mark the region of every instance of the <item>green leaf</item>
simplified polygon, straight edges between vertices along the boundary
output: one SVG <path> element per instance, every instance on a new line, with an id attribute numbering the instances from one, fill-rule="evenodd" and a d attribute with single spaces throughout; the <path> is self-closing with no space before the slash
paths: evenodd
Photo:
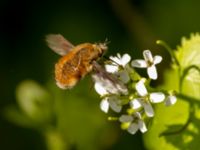
<path id="1" fill-rule="evenodd" d="M 192 104 L 191 102 L 178 98 L 177 103 L 173 106 L 167 107 L 162 104 L 156 106 L 155 111 L 156 111 L 156 115 L 153 120 L 148 132 L 143 136 L 145 145 L 148 150 L 158 150 L 162 149 L 169 150 L 177 150 L 198 149 L 200 146 L 199 140 L 200 136 L 199 132 L 200 130 L 200 108 L 199 103 Z M 173 90 L 179 91 L 179 85 L 180 75 L 184 74 L 185 70 L 190 66 L 195 66 L 200 67 L 200 38 L 199 34 L 192 34 L 190 39 L 183 38 L 180 46 L 177 47 L 176 56 L 180 64 L 180 70 L 176 68 L 166 71 L 164 75 L 164 84 L 162 85 L 162 89 Z M 185 79 L 182 84 L 182 94 L 190 96 L 195 98 L 200 99 L 200 77 L 198 69 L 191 69 L 188 73 Z M 194 113 L 190 116 L 191 109 L 194 109 Z"/>
<path id="2" fill-rule="evenodd" d="M 189 66 L 194 65 L 200 66 L 200 60 L 199 62 L 200 54 L 200 36 L 197 32 L 196 34 L 191 34 L 190 38 L 188 39 L 185 37 L 183 37 L 181 41 L 181 45 L 179 46 L 177 46 L 177 50 L 176 55 L 179 62 L 182 68 L 185 68 Z"/>
<path id="3" fill-rule="evenodd" d="M 188 39 L 184 37 L 182 38 L 181 45 L 177 47 L 177 50 L 176 55 L 181 67 L 181 74 L 183 74 L 185 69 L 186 69 L 191 66 L 195 66 L 200 68 L 200 36 L 197 32 L 196 34 L 191 34 L 191 37 Z M 199 87 L 200 81 L 200 74 L 198 70 L 196 69 L 190 69 L 183 83 L 185 88 L 183 88 L 184 92 L 191 96 L 198 98 L 200 97 L 200 85 Z M 191 91 L 193 92 L 190 92 Z"/>
<path id="4" fill-rule="evenodd" d="M 168 107 L 164 106 L 164 104 L 162 104 L 156 105 L 155 110 L 156 114 L 148 131 L 144 136 L 144 143 L 147 149 L 150 150 L 158 150 L 162 149 L 169 150 L 175 150 L 179 148 L 180 144 L 180 143 L 184 145 L 185 144 L 181 143 L 183 139 L 181 138 L 179 134 L 172 136 L 174 135 L 166 136 L 160 136 L 162 133 L 170 128 L 175 128 L 178 124 L 180 126 L 176 128 L 178 130 L 181 125 L 184 126 L 188 119 L 189 106 L 187 102 L 178 99 L 176 104 L 172 106 Z M 178 90 L 178 78 L 177 71 L 168 70 L 165 74 L 165 82 L 163 87 L 162 88 L 170 90 L 175 89 L 173 90 Z M 179 143 L 177 141 L 178 139 Z M 173 126 L 174 126 L 174 127 L 170 127 Z M 175 130 L 170 130 L 173 131 Z"/>

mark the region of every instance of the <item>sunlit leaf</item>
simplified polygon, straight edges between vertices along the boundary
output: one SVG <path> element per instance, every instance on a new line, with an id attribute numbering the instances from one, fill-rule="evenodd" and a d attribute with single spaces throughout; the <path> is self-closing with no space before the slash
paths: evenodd
<path id="1" fill-rule="evenodd" d="M 200 136 L 199 132 L 200 130 L 200 106 L 197 104 L 193 105 L 195 106 L 194 110 L 194 114 L 190 115 L 191 106 L 189 102 L 179 99 L 178 99 L 176 104 L 170 107 L 166 107 L 161 104 L 156 107 L 156 115 L 148 132 L 144 136 L 144 142 L 147 149 L 152 150 L 158 150 L 163 149 L 167 150 L 198 149 L 200 146 L 199 140 Z M 163 89 L 174 90 L 178 91 L 180 75 L 183 74 L 185 69 L 190 66 L 193 65 L 200 67 L 200 38 L 199 34 L 192 34 L 190 39 L 183 38 L 182 41 L 181 46 L 178 46 L 177 50 L 176 55 L 181 67 L 180 74 L 179 73 L 177 68 L 172 69 L 165 72 L 164 76 L 164 83 L 162 87 Z M 194 97 L 200 99 L 200 79 L 199 72 L 194 69 L 189 72 L 188 75 L 182 84 L 182 93 L 186 95 Z"/>
<path id="2" fill-rule="evenodd" d="M 197 32 L 196 34 L 191 34 L 191 37 L 187 39 L 188 38 L 183 37 L 181 43 L 181 45 L 177 47 L 177 51 L 176 55 L 178 60 L 180 63 L 182 69 L 181 70 L 183 74 L 184 69 L 186 69 L 188 67 L 193 65 L 199 67 L 200 69 L 200 36 Z M 187 88 L 183 88 L 184 92 L 185 93 L 189 95 L 197 97 L 197 98 L 200 97 L 200 85 L 199 87 L 200 81 L 200 72 L 199 72 L 195 69 L 191 69 L 187 75 L 183 84 Z M 193 92 L 190 92 L 191 91 Z"/>

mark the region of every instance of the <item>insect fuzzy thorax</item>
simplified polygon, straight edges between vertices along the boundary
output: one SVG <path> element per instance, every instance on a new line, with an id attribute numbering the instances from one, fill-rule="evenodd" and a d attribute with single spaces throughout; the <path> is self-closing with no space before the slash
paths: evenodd
<path id="1" fill-rule="evenodd" d="M 100 58 L 107 49 L 107 47 L 106 45 L 101 43 L 99 44 L 84 43 L 76 46 L 68 53 L 59 60 L 57 64 L 56 62 L 55 69 L 55 76 L 56 82 L 59 87 L 63 89 L 67 89 L 71 88 L 82 78 L 88 73 L 92 71 L 93 67 L 92 62 L 98 60 L 98 58 Z"/>

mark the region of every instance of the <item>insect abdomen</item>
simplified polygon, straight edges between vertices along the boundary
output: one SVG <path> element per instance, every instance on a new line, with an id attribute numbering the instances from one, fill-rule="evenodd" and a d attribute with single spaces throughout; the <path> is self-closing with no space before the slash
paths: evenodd
<path id="1" fill-rule="evenodd" d="M 55 66 L 55 78 L 57 82 L 57 84 L 60 88 L 64 89 L 71 88 L 83 77 L 87 74 L 87 70 L 81 61 L 82 60 L 75 58 L 78 56 L 76 55 L 72 56 L 74 57 L 68 57 L 68 55 L 65 57 L 61 58 L 57 64 Z"/>

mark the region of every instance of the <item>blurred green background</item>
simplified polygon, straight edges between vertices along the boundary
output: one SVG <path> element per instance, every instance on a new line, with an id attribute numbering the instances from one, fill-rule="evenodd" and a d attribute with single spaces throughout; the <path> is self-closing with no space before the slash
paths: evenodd
<path id="1" fill-rule="evenodd" d="M 16 98 L 16 88 L 20 82 L 26 79 L 30 79 L 34 80 L 44 87 L 51 87 L 55 93 L 51 95 L 55 95 L 60 92 L 54 83 L 54 65 L 59 57 L 47 47 L 44 39 L 46 34 L 53 33 L 60 33 L 73 43 L 76 44 L 87 42 L 96 42 L 103 41 L 107 38 L 110 42 L 108 51 L 106 55 L 115 54 L 118 52 L 123 53 L 129 53 L 133 58 L 140 57 L 142 49 L 152 49 L 154 53 L 161 54 L 167 58 L 164 61 L 163 66 L 168 67 L 169 57 L 162 49 L 159 52 L 160 47 L 155 44 L 156 40 L 161 39 L 167 42 L 174 49 L 180 42 L 181 36 L 187 36 L 192 32 L 200 32 L 200 23 L 199 14 L 200 1 L 196 0 L 175 0 L 171 1 L 167 0 L 68 0 L 46 1 L 48 0 L 39 1 L 1 0 L 0 5 L 0 63 L 1 67 L 0 78 L 1 83 L 0 90 L 0 108 L 1 112 L 0 123 L 0 149 L 13 150 L 23 150 L 27 149 L 32 150 L 43 150 L 47 149 L 44 136 L 40 131 L 33 128 L 16 125 L 6 119 L 3 114 L 5 108 L 11 105 L 17 105 Z M 92 89 L 92 83 L 90 79 L 86 77 L 85 81 L 81 81 L 79 85 L 70 91 L 61 91 L 61 95 L 66 94 L 67 99 L 66 109 L 69 110 L 63 112 L 68 114 L 63 114 L 70 123 L 69 128 L 73 128 L 73 116 L 67 115 L 73 113 L 74 109 L 79 110 L 74 114 L 81 118 L 85 116 L 89 117 L 84 125 L 90 124 L 90 121 L 95 123 L 89 126 L 94 130 L 91 140 L 86 140 L 87 144 L 83 144 L 84 140 L 84 136 L 88 138 L 87 132 L 81 133 L 82 140 L 79 139 L 78 133 L 71 133 L 67 136 L 69 145 L 67 149 L 86 149 L 87 145 L 92 145 L 89 149 L 144 149 L 141 134 L 131 135 L 121 130 L 117 123 L 107 122 L 105 113 L 99 111 L 99 98 Z M 98 133 L 104 130 L 105 135 L 100 137 L 105 139 L 98 143 Z M 62 130 L 66 136 L 68 133 L 67 128 Z M 81 146 L 77 146 L 76 140 L 81 141 Z M 95 112 L 99 115 L 97 116 L 89 116 Z M 101 128 L 102 123 L 105 127 L 105 130 Z M 108 137 L 109 133 L 114 135 Z M 72 136 L 75 140 L 69 139 Z M 94 143 L 94 137 L 97 143 Z M 84 87 L 88 83 L 87 88 Z M 79 109 L 79 105 L 83 110 Z M 82 105 L 87 106 L 83 108 Z M 99 116 L 103 118 L 98 119 Z"/>

